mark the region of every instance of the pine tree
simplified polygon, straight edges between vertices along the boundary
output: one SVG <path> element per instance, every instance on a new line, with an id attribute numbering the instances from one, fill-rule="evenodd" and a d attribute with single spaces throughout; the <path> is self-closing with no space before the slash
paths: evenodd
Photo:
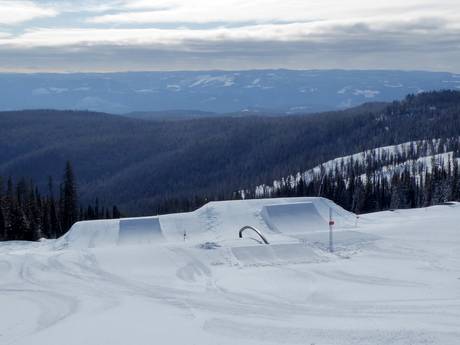
<path id="1" fill-rule="evenodd" d="M 72 167 L 68 160 L 66 163 L 64 174 L 64 178 L 62 190 L 62 197 L 63 199 L 61 203 L 62 205 L 62 227 L 65 232 L 70 229 L 74 222 L 78 220 L 77 193 L 76 183 Z"/>
<path id="2" fill-rule="evenodd" d="M 117 207 L 117 206 L 114 205 L 112 211 L 112 217 L 113 219 L 117 219 L 121 218 L 121 214 Z"/>
<path id="3" fill-rule="evenodd" d="M 8 240 L 7 239 L 6 228 L 5 223 L 5 219 L 3 209 L 1 206 L 1 198 L 0 200 L 0 241 Z"/>
<path id="4" fill-rule="evenodd" d="M 14 230 L 13 234 L 9 235 L 10 239 L 15 240 L 28 240 L 32 241 L 36 239 L 30 232 L 30 225 L 25 214 L 25 213 L 18 203 L 12 207 L 11 212 L 11 225 L 13 230 Z"/>
<path id="5" fill-rule="evenodd" d="M 452 196 L 452 200 L 460 200 L 460 179 L 458 162 L 457 157 L 456 159 L 454 155 L 453 163 L 452 182 L 452 193 L 451 191 Z"/>
<path id="6" fill-rule="evenodd" d="M 61 226 L 57 212 L 56 208 L 56 204 L 53 198 L 52 200 L 51 198 L 49 206 L 50 227 L 49 233 L 51 238 L 55 238 L 59 237 L 62 233 Z"/>

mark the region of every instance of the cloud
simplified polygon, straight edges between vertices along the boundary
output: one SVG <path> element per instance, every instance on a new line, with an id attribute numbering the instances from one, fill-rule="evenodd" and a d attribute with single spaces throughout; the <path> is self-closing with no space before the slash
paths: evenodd
<path id="1" fill-rule="evenodd" d="M 168 0 L 158 0 L 154 1 L 148 0 L 130 0 L 126 1 L 123 1 L 123 3 L 118 5 L 125 9 L 130 9 L 134 10 L 143 9 L 169 9 L 178 7 L 181 3 L 180 1 Z"/>
<path id="2" fill-rule="evenodd" d="M 62 14 L 69 13 L 75 13 L 84 15 L 88 13 L 92 15 L 126 8 L 127 9 L 125 1 L 119 0 L 77 0 L 79 1 L 71 0 L 62 0 L 58 1 L 54 0 L 41 0 L 41 4 L 46 4 L 57 11 Z"/>
<path id="3" fill-rule="evenodd" d="M 0 0 L 0 25 L 12 25 L 21 23 L 29 21 L 38 18 L 49 17 L 53 17 L 58 15 L 58 13 L 54 8 L 41 6 L 31 1 L 6 1 Z"/>
<path id="4" fill-rule="evenodd" d="M 179 23 L 199 24 L 208 23 L 243 23 L 304 22 L 321 20 L 338 21 L 347 19 L 352 21 L 369 20 L 388 17 L 397 20 L 406 19 L 410 20 L 415 17 L 451 15 L 460 9 L 460 3 L 450 0 L 406 0 L 403 5 L 400 0 L 388 0 L 384 2 L 353 0 L 344 1 L 340 0 L 305 1 L 289 0 L 282 1 L 276 0 L 254 0 L 250 1 L 234 0 L 192 0 L 174 0 L 152 1 L 140 0 L 138 1 L 126 1 L 115 12 L 88 18 L 89 23 L 138 24 Z"/>
<path id="5" fill-rule="evenodd" d="M 240 0 L 198 0 L 190 1 L 180 0 L 136 1 L 118 0 L 98 1 L 94 0 L 68 1 L 43 0 L 34 4 L 38 8 L 51 10 L 55 17 L 35 22 L 33 27 L 23 23 L 21 28 L 11 32 L 0 33 L 0 65 L 4 69 L 25 68 L 46 70 L 52 68 L 81 70 L 175 69 L 225 68 L 229 69 L 285 67 L 294 68 L 410 68 L 460 71 L 460 2 L 448 0 L 405 0 L 402 6 L 399 0 L 388 0 L 379 3 L 350 0 L 346 2 L 335 0 L 312 1 L 304 0 L 253 0 L 249 2 Z M 32 4 L 30 1 L 13 1 L 8 3 Z"/>
<path id="6" fill-rule="evenodd" d="M 171 29 L 143 28 L 43 28 L 29 29 L 21 34 L 0 39 L 0 46 L 31 47 L 86 46 L 104 45 L 127 46 L 153 46 L 168 49 L 190 50 L 195 47 L 209 45 L 208 49 L 218 49 L 218 44 L 226 43 L 231 44 L 241 43 L 272 42 L 303 42 L 331 48 L 342 47 L 346 44 L 350 44 L 350 49 L 380 49 L 393 47 L 399 49 L 405 46 L 412 48 L 423 42 L 433 44 L 450 42 L 455 45 L 459 42 L 460 28 L 452 29 L 438 21 L 426 19 L 416 21 L 394 21 L 354 22 L 349 20 L 337 21 L 325 21 L 306 23 L 287 23 L 248 25 L 231 28 L 225 27 L 214 27 L 206 29 L 189 29 L 185 28 Z M 357 47 L 358 42 L 363 46 Z"/>
<path id="7" fill-rule="evenodd" d="M 261 1 L 246 2 L 231 0 L 210 1 L 204 0 L 196 0 L 192 2 L 176 1 L 167 1 L 155 2 L 156 6 L 147 6 L 147 1 L 139 1 L 125 5 L 126 10 L 136 9 L 136 11 L 125 11 L 93 17 L 87 20 L 91 23 L 120 23 L 131 24 L 154 23 L 186 23 L 197 24 L 213 22 L 222 22 L 226 23 L 239 22 L 246 22 L 265 23 L 275 21 L 295 21 L 312 20 L 311 11 L 305 11 L 305 6 L 299 6 L 288 1 L 283 3 L 270 1 L 265 1 L 265 4 L 261 4 Z M 316 18 L 316 13 L 312 16 Z"/>
<path id="8" fill-rule="evenodd" d="M 83 29 L 67 28 L 49 29 L 45 28 L 31 29 L 20 35 L 0 40 L 0 45 L 10 45 L 18 47 L 46 47 L 84 45 L 84 46 L 103 45 L 143 46 L 148 45 L 153 45 L 167 47 L 173 45 L 182 45 L 182 48 L 178 47 L 174 49 L 188 49 L 187 45 L 192 46 L 197 42 L 207 42 L 211 44 L 219 42 L 270 41 L 294 41 L 307 39 L 309 34 L 314 34 L 311 28 L 302 24 L 288 24 L 284 25 L 264 25 L 248 26 L 230 29 L 225 27 L 208 29 L 158 29 L 146 28 L 142 29 L 132 28 L 111 29 L 101 28 L 91 28 Z"/>

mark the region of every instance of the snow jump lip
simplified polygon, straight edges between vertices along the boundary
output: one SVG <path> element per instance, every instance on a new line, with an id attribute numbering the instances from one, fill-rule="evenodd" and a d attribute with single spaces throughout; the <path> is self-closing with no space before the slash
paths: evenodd
<path id="1" fill-rule="evenodd" d="M 324 218 L 321 215 L 313 202 L 301 202 L 297 203 L 265 205 L 262 210 L 262 217 L 272 231 L 279 233 L 296 234 L 308 232 L 319 231 L 328 229 L 328 221 Z"/>
<path id="2" fill-rule="evenodd" d="M 158 217 L 144 217 L 142 218 L 138 218 L 120 219 L 119 224 L 119 230 L 118 243 L 119 245 L 134 244 L 144 244 L 151 243 L 158 241 L 164 240 L 161 227 L 160 222 Z"/>

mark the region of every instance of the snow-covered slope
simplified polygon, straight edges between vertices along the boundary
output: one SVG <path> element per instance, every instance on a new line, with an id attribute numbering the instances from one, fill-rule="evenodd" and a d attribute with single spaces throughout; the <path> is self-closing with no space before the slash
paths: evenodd
<path id="1" fill-rule="evenodd" d="M 294 210 L 302 203 L 313 203 L 313 216 L 322 218 L 329 206 L 341 214 L 333 213 L 336 219 L 354 219 L 353 215 L 345 212 L 325 199 L 283 200 L 213 203 L 194 213 L 160 217 L 158 222 L 151 218 L 95 222 L 77 224 L 65 238 L 34 243 L 7 242 L 0 245 L 0 344 L 64 344 L 68 345 L 137 344 L 323 344 L 334 345 L 363 344 L 370 345 L 393 344 L 402 345 L 425 344 L 456 345 L 460 336 L 460 235 L 458 229 L 460 205 L 456 204 L 428 208 L 363 215 L 353 229 L 336 228 L 335 233 L 335 253 L 326 251 L 327 231 L 306 231 L 301 235 L 266 228 L 263 207 L 274 205 L 282 208 L 269 213 L 281 228 L 307 216 Z M 249 233 L 239 240 L 237 232 L 239 225 L 247 223 L 258 226 L 273 243 L 269 245 L 259 244 Z M 183 240 L 182 230 L 187 230 L 187 240 Z M 286 206 L 291 218 L 283 216 Z"/>
<path id="2" fill-rule="evenodd" d="M 460 138 L 450 138 L 442 140 L 438 139 L 414 141 L 371 149 L 351 155 L 336 158 L 321 164 L 311 169 L 281 178 L 270 185 L 260 185 L 255 187 L 254 196 L 259 197 L 273 195 L 276 191 L 286 186 L 293 188 L 302 180 L 307 184 L 314 180 L 321 180 L 325 175 L 340 176 L 346 181 L 354 174 L 358 173 L 363 181 L 367 181 L 365 171 L 371 171 L 374 179 L 378 180 L 385 179 L 390 182 L 394 174 L 400 174 L 407 169 L 413 177 L 419 180 L 425 172 L 431 173 L 434 167 L 443 167 L 452 171 L 454 167 L 454 160 L 460 163 L 457 152 L 460 142 Z"/>
<path id="3" fill-rule="evenodd" d="M 92 110 L 117 113 L 127 113 L 135 111 L 155 111 L 173 109 L 190 109 L 215 112 L 259 111 L 264 110 L 291 113 L 302 113 L 341 109 L 355 106 L 370 101 L 391 101 L 424 91 L 460 88 L 460 81 L 457 74 L 430 72 L 378 71 L 367 71 L 315 70 L 311 71 L 279 70 L 250 70 L 244 71 L 138 72 L 134 73 L 80 74 L 0 74 L 0 87 L 3 93 L 0 102 L 0 110 L 28 109 L 39 108 Z"/>

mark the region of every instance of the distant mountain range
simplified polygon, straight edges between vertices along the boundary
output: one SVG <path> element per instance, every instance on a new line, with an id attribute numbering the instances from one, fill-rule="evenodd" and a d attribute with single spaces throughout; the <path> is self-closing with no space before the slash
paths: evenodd
<path id="1" fill-rule="evenodd" d="M 187 117 L 190 112 L 197 117 L 207 117 L 210 113 L 306 113 L 345 109 L 367 102 L 391 101 L 401 99 L 408 94 L 416 94 L 424 91 L 446 89 L 460 89 L 460 74 L 414 71 L 408 72 L 380 70 L 369 71 L 349 70 L 251 70 L 247 71 L 199 71 L 177 72 L 151 72 L 51 74 L 0 74 L 0 86 L 2 93 L 0 100 L 0 110 L 43 109 L 62 109 L 99 111 L 120 114 L 132 113 L 134 117 L 152 118 L 163 117 L 156 113 L 166 111 L 173 117 Z"/>

